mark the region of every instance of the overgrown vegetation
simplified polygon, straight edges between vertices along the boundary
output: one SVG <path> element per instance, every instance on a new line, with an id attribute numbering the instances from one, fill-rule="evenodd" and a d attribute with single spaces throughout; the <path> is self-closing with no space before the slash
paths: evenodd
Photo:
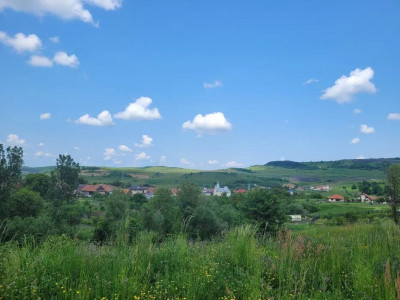
<path id="1" fill-rule="evenodd" d="M 395 224 L 399 202 L 399 167 L 395 164 L 388 169 L 388 183 L 363 181 L 341 188 L 352 195 L 358 192 L 378 194 L 392 206 L 392 222 L 389 206 L 354 202 L 326 203 L 323 194 L 310 191 L 292 195 L 283 188 L 255 188 L 245 193 L 234 194 L 230 197 L 205 196 L 196 184 L 187 181 L 178 185 L 179 193 L 174 197 L 169 188 L 158 188 L 152 198 L 148 199 L 142 194 L 126 195 L 121 188 L 106 196 L 96 194 L 91 198 L 79 198 L 75 190 L 79 182 L 80 167 L 69 155 L 60 155 L 50 174 L 31 174 L 22 179 L 22 149 L 17 147 L 4 149 L 0 144 L 0 299 L 184 299 L 400 299 L 400 228 Z M 306 223 L 296 224 L 287 223 L 289 215 L 300 214 Z"/>

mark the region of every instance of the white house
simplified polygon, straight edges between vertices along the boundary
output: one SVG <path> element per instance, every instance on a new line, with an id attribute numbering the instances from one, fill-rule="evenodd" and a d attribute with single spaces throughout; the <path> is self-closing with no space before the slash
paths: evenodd
<path id="1" fill-rule="evenodd" d="M 288 215 L 291 217 L 291 221 L 294 222 L 301 222 L 302 220 L 302 219 L 301 215 Z"/>

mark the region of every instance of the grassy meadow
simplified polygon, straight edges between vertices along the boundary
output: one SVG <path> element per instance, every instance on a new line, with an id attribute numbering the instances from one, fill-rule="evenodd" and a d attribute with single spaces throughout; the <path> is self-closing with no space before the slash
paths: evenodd
<path id="1" fill-rule="evenodd" d="M 400 229 L 390 221 L 377 220 L 371 224 L 356 224 L 337 227 L 313 226 L 299 232 L 288 230 L 279 232 L 276 238 L 256 236 L 254 228 L 247 226 L 240 227 L 225 233 L 221 238 L 210 241 L 189 241 L 183 236 L 172 237 L 160 243 L 150 232 L 143 232 L 130 243 L 124 241 L 123 234 L 117 244 L 101 246 L 64 236 L 50 237 L 42 244 L 36 244 L 27 240 L 22 246 L 10 241 L 0 246 L 0 294 L 2 299 L 397 299 L 400 295 Z"/>

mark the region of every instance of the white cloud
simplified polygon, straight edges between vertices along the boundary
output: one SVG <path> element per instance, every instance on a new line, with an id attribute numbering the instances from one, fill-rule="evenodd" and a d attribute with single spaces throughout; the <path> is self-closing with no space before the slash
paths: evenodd
<path id="1" fill-rule="evenodd" d="M 167 161 L 167 157 L 164 155 L 162 155 L 159 159 L 158 163 L 161 164 L 159 163 L 163 163 Z"/>
<path id="2" fill-rule="evenodd" d="M 118 147 L 120 151 L 127 152 L 132 152 L 132 149 L 125 145 L 121 145 Z"/>
<path id="3" fill-rule="evenodd" d="M 362 112 L 362 110 L 357 108 L 353 110 L 353 113 L 356 114 L 361 114 Z"/>
<path id="4" fill-rule="evenodd" d="M 34 156 L 39 157 L 53 157 L 55 156 L 47 152 L 39 151 L 35 153 Z"/>
<path id="5" fill-rule="evenodd" d="M 41 142 L 42 143 L 37 144 L 41 147 L 43 147 L 45 144 Z"/>
<path id="6" fill-rule="evenodd" d="M 66 52 L 60 51 L 54 55 L 53 61 L 58 64 L 61 65 L 70 67 L 74 68 L 78 66 L 79 64 L 79 60 L 77 56 L 75 54 L 69 55 Z"/>
<path id="7" fill-rule="evenodd" d="M 208 160 L 207 164 L 212 165 L 218 164 L 220 162 L 217 160 Z"/>
<path id="8" fill-rule="evenodd" d="M 111 160 L 116 154 L 116 152 L 114 148 L 105 148 L 104 155 L 104 160 Z"/>
<path id="9" fill-rule="evenodd" d="M 106 10 L 114 10 L 121 7 L 122 3 L 122 0 L 83 0 L 84 2 L 97 6 Z"/>
<path id="10" fill-rule="evenodd" d="M 22 33 L 18 33 L 13 37 L 8 36 L 8 34 L 4 32 L 0 31 L 0 42 L 8 46 L 15 48 L 13 49 L 19 53 L 21 53 L 26 51 L 29 52 L 33 52 L 41 48 L 42 44 L 40 39 L 37 35 L 33 34 L 26 35 Z M 1 10 L 1 5 L 4 0 L 0 0 L 0 12 Z"/>
<path id="11" fill-rule="evenodd" d="M 60 40 L 58 36 L 53 36 L 55 37 L 50 37 L 49 39 L 51 42 L 57 44 L 55 43 L 59 43 Z"/>
<path id="12" fill-rule="evenodd" d="M 157 108 L 151 109 L 149 107 L 152 102 L 152 99 L 148 97 L 139 97 L 136 101 L 129 104 L 124 111 L 114 114 L 115 118 L 127 120 L 146 120 L 161 119 L 161 116 Z"/>
<path id="13" fill-rule="evenodd" d="M 389 113 L 387 117 L 388 120 L 400 120 L 400 113 Z"/>
<path id="14" fill-rule="evenodd" d="M 355 158 L 357 159 L 364 159 L 366 158 L 362 155 L 360 155 Z"/>
<path id="15" fill-rule="evenodd" d="M 51 59 L 45 56 L 41 56 L 35 55 L 31 56 L 27 63 L 32 66 L 37 67 L 53 67 L 54 63 L 58 64 L 59 65 L 65 66 L 73 68 L 77 67 L 79 64 L 79 60 L 77 56 L 73 54 L 69 56 L 66 52 L 60 51 L 54 55 L 53 59 Z"/>
<path id="16" fill-rule="evenodd" d="M 220 87 L 222 86 L 222 82 L 220 80 L 216 80 L 212 83 L 208 83 L 204 82 L 203 85 L 203 87 L 207 89 L 211 88 L 215 88 Z"/>
<path id="17" fill-rule="evenodd" d="M 79 149 L 80 151 L 80 147 L 75 146 L 74 148 L 73 146 L 73 149 L 78 151 Z"/>
<path id="18" fill-rule="evenodd" d="M 350 144 L 356 144 L 360 142 L 360 138 L 353 138 L 350 142 Z"/>
<path id="19" fill-rule="evenodd" d="M 40 119 L 43 120 L 50 119 L 51 115 L 50 113 L 44 113 L 40 115 Z"/>
<path id="20" fill-rule="evenodd" d="M 193 163 L 188 160 L 189 159 L 184 158 L 181 158 L 180 161 L 181 164 L 188 165 L 192 164 Z"/>
<path id="21" fill-rule="evenodd" d="M 334 85 L 325 90 L 323 94 L 320 98 L 323 99 L 333 99 L 340 103 L 350 102 L 355 94 L 363 92 L 370 93 L 375 93 L 376 91 L 375 85 L 370 81 L 374 75 L 374 71 L 370 66 L 362 70 L 358 68 L 350 72 L 349 76 L 342 75 L 340 78 L 336 80 Z"/>
<path id="22" fill-rule="evenodd" d="M 153 137 L 152 139 L 150 136 L 146 135 L 142 135 L 142 140 L 141 144 L 139 144 L 135 143 L 135 147 L 145 147 L 152 146 Z"/>
<path id="23" fill-rule="evenodd" d="M 25 144 L 26 140 L 24 139 L 20 139 L 17 134 L 12 134 L 10 133 L 7 138 L 7 143 L 11 145 L 21 145 Z"/>
<path id="24" fill-rule="evenodd" d="M 375 132 L 375 129 L 373 127 L 369 127 L 365 124 L 361 124 L 363 125 L 360 125 L 360 130 L 361 132 L 366 134 L 370 134 Z"/>
<path id="25" fill-rule="evenodd" d="M 75 121 L 75 123 L 80 124 L 90 125 L 93 126 L 109 126 L 114 125 L 111 115 L 108 110 L 104 110 L 96 117 L 98 118 L 92 117 L 88 114 L 82 115 L 79 119 Z"/>
<path id="26" fill-rule="evenodd" d="M 67 20 L 78 19 L 84 22 L 96 25 L 90 12 L 83 6 L 86 4 L 93 5 L 108 10 L 114 10 L 122 6 L 122 0 L 50 0 L 0 0 L 0 12 L 6 8 L 12 9 L 14 10 L 33 14 L 41 17 L 49 14 L 54 15 L 62 19 Z"/>
<path id="27" fill-rule="evenodd" d="M 114 164 L 120 164 L 123 162 L 120 160 L 113 160 Z"/>
<path id="28" fill-rule="evenodd" d="M 233 167 L 241 167 L 244 165 L 235 161 L 230 161 L 226 163 L 225 166 L 228 167 L 232 168 Z"/>
<path id="29" fill-rule="evenodd" d="M 309 79 L 302 84 L 305 85 L 310 85 L 308 84 L 319 82 L 319 80 L 315 78 L 311 78 Z"/>
<path id="30" fill-rule="evenodd" d="M 150 155 L 149 157 L 145 152 L 141 152 L 140 154 L 136 155 L 135 161 L 136 160 L 145 160 L 150 159 Z"/>
<path id="31" fill-rule="evenodd" d="M 30 59 L 26 62 L 30 65 L 36 67 L 52 67 L 53 65 L 53 61 L 47 57 L 43 56 L 34 55 L 30 57 Z"/>
<path id="32" fill-rule="evenodd" d="M 232 127 L 231 123 L 228 122 L 223 113 L 219 112 L 211 113 L 203 116 L 200 114 L 196 115 L 193 121 L 187 121 L 183 123 L 182 128 L 185 129 L 195 130 L 198 134 L 214 134 L 218 132 L 230 130 Z"/>

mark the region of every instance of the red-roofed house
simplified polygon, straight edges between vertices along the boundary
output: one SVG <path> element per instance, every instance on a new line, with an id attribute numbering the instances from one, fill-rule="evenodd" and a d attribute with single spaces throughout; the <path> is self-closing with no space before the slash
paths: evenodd
<path id="1" fill-rule="evenodd" d="M 337 194 L 335 194 L 331 196 L 328 198 L 329 203 L 330 202 L 344 202 L 344 197 L 341 196 Z"/>
<path id="2" fill-rule="evenodd" d="M 105 184 L 101 184 L 91 185 L 88 184 L 80 188 L 80 193 L 81 193 L 86 196 L 91 196 L 95 193 L 98 193 L 102 195 L 109 194 L 115 189 L 115 187 L 110 185 Z"/>
<path id="3" fill-rule="evenodd" d="M 234 193 L 244 193 L 247 191 L 244 189 L 237 189 L 239 190 L 234 190 Z"/>

